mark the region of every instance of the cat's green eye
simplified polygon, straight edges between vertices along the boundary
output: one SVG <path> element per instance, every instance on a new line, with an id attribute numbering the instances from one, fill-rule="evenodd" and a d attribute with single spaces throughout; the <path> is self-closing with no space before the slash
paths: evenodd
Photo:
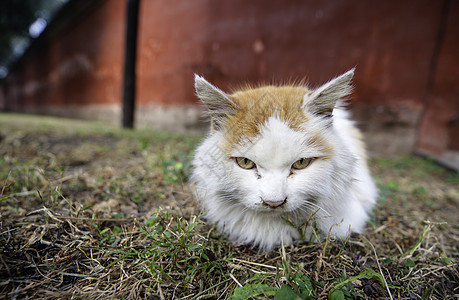
<path id="1" fill-rule="evenodd" d="M 293 163 L 292 168 L 297 170 L 304 169 L 310 165 L 314 159 L 315 158 L 302 158 Z"/>
<path id="2" fill-rule="evenodd" d="M 235 160 L 238 165 L 239 166 L 244 169 L 252 169 L 256 167 L 255 163 L 249 159 L 244 157 L 236 157 Z"/>

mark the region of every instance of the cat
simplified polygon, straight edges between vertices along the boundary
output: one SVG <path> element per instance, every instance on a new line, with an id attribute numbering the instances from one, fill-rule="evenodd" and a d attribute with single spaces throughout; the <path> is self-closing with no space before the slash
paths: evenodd
<path id="1" fill-rule="evenodd" d="M 197 95 L 207 108 L 207 114 L 211 122 L 210 132 L 196 149 L 192 164 L 193 170 L 190 178 L 200 205 L 206 213 L 205 218 L 216 225 L 218 230 L 227 234 L 230 240 L 256 247 L 262 251 L 270 251 L 281 245 L 313 237 L 323 238 L 329 234 L 333 237 L 343 239 L 353 232 L 361 233 L 376 202 L 378 192 L 368 169 L 366 153 L 361 133 L 350 119 L 350 114 L 344 107 L 344 99 L 351 94 L 354 68 L 314 90 L 310 90 L 301 84 L 253 87 L 249 85 L 231 94 L 226 93 L 211 84 L 202 77 L 195 74 L 195 88 Z"/>

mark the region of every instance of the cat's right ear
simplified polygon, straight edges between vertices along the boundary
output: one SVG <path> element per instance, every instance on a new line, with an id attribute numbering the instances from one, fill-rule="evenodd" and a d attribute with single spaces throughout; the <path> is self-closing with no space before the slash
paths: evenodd
<path id="1" fill-rule="evenodd" d="M 196 74 L 195 75 L 195 86 L 196 94 L 207 108 L 207 113 L 211 119 L 212 123 L 218 126 L 221 122 L 227 115 L 234 114 L 236 105 L 226 93 L 211 84 L 202 77 Z"/>
<path id="2" fill-rule="evenodd" d="M 334 108 L 338 100 L 342 99 L 346 97 L 351 94 L 352 90 L 352 86 L 350 83 L 353 77 L 355 68 L 353 68 L 345 73 L 331 80 L 317 89 L 305 95 L 303 102 L 303 107 L 309 111 L 314 114 L 319 115 L 326 117 L 331 117 Z"/>

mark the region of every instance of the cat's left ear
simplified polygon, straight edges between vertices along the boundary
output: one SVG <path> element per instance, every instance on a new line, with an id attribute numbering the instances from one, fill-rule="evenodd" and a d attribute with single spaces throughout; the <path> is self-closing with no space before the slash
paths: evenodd
<path id="1" fill-rule="evenodd" d="M 352 93 L 352 86 L 350 83 L 353 77 L 355 68 L 353 68 L 345 73 L 331 80 L 317 89 L 311 92 L 304 95 L 303 102 L 303 108 L 314 114 L 319 115 L 326 117 L 331 117 L 332 113 L 337 101 L 344 98 Z"/>

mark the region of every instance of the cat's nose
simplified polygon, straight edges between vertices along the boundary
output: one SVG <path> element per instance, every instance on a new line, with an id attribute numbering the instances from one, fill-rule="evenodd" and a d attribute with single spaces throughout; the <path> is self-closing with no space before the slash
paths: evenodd
<path id="1" fill-rule="evenodd" d="M 285 199 L 281 200 L 268 200 L 262 199 L 263 204 L 264 204 L 272 208 L 276 208 L 286 203 L 287 201 L 287 196 Z"/>

